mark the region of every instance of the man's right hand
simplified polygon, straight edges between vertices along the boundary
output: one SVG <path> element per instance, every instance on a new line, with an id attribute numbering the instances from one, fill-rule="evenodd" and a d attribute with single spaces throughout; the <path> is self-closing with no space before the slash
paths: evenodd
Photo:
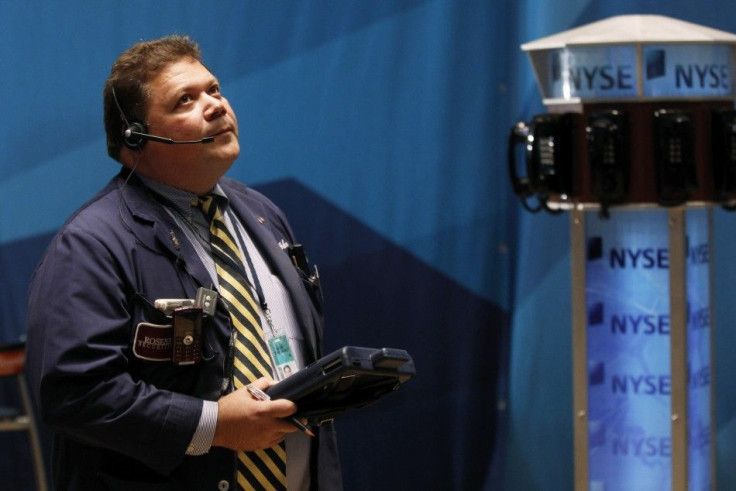
<path id="1" fill-rule="evenodd" d="M 219 446 L 238 451 L 250 451 L 272 447 L 282 441 L 288 433 L 298 431 L 295 425 L 283 419 L 296 412 L 297 406 L 287 399 L 259 401 L 244 387 L 222 397 L 218 402 L 218 414 L 213 446 Z M 264 391 L 274 383 L 270 379 L 261 378 L 251 384 Z"/>

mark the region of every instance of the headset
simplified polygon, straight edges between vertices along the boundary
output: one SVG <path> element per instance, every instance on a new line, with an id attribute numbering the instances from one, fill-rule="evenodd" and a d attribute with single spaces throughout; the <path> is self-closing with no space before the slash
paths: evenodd
<path id="1" fill-rule="evenodd" d="M 136 120 L 129 122 L 121 106 L 118 101 L 114 87 L 111 87 L 112 95 L 116 106 L 124 123 L 123 136 L 123 141 L 125 146 L 133 150 L 140 150 L 147 141 L 151 141 L 168 144 L 204 144 L 214 142 L 214 137 L 211 136 L 196 140 L 175 140 L 147 133 L 147 128 L 144 122 Z"/>

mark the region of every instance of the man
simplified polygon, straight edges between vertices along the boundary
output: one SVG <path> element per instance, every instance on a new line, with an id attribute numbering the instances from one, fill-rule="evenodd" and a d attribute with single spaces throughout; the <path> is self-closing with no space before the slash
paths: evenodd
<path id="1" fill-rule="evenodd" d="M 261 401 L 247 389 L 267 389 L 274 381 L 271 357 L 249 372 L 251 358 L 276 333 L 287 341 L 291 363 L 301 367 L 321 356 L 322 322 L 318 280 L 293 265 L 288 253 L 295 251 L 293 234 L 283 213 L 261 194 L 223 176 L 239 154 L 238 122 L 216 79 L 202 63 L 199 47 L 186 37 L 173 36 L 137 44 L 122 54 L 114 64 L 104 90 L 104 118 L 110 156 L 122 163 L 122 172 L 70 218 L 51 243 L 31 282 L 28 310 L 28 371 L 45 422 L 54 430 L 53 473 L 56 489 L 177 489 L 278 489 L 286 480 L 289 489 L 340 489 L 342 485 L 332 425 L 323 425 L 312 439 L 286 419 L 297 410 L 293 402 L 285 400 Z M 228 255 L 216 241 L 222 232 L 234 246 Z M 217 290 L 216 307 L 202 306 L 197 294 L 208 298 Z M 166 303 L 166 299 L 198 300 L 194 307 Z M 198 324 L 202 326 L 178 337 L 173 330 Z M 222 262 L 229 259 L 235 271 L 230 279 Z M 156 141 L 156 137 L 192 143 L 181 144 Z"/>

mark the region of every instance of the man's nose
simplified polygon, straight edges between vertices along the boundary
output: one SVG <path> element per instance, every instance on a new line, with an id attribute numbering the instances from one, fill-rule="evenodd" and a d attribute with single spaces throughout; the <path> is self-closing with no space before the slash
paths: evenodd
<path id="1" fill-rule="evenodd" d="M 206 103 L 207 105 L 205 109 L 205 116 L 207 120 L 213 120 L 227 114 L 227 106 L 223 98 L 215 96 L 207 95 L 207 99 Z"/>

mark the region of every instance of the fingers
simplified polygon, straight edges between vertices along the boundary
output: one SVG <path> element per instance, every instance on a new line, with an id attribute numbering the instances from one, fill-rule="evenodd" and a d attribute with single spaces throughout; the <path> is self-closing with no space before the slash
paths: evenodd
<path id="1" fill-rule="evenodd" d="M 271 401 L 270 402 L 270 409 L 271 413 L 274 417 L 283 418 L 293 415 L 297 411 L 297 406 L 291 401 L 284 399 L 280 399 Z"/>
<path id="2" fill-rule="evenodd" d="M 274 384 L 272 380 L 272 379 L 266 377 L 262 377 L 250 383 L 250 385 L 252 385 L 262 390 L 266 390 L 267 389 Z"/>
<path id="3" fill-rule="evenodd" d="M 289 416 L 295 413 L 297 409 L 296 405 L 291 401 L 284 399 L 269 400 L 263 401 L 269 397 L 261 392 L 273 385 L 273 381 L 264 377 L 262 377 L 248 385 L 251 385 L 259 390 L 251 393 L 252 398 L 262 402 L 268 402 L 269 405 L 268 410 L 271 415 L 275 417 L 282 418 Z M 262 410 L 266 408 L 261 405 Z"/>

